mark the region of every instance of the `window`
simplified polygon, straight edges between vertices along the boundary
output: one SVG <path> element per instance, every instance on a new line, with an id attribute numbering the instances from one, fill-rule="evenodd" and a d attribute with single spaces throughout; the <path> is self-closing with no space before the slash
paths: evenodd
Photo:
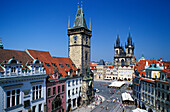
<path id="1" fill-rule="evenodd" d="M 48 88 L 48 96 L 51 96 L 51 88 Z"/>
<path id="2" fill-rule="evenodd" d="M 78 78 L 76 81 L 76 85 L 78 85 Z"/>
<path id="3" fill-rule="evenodd" d="M 35 86 L 33 86 L 32 89 L 32 100 L 34 100 L 38 99 L 42 97 L 42 85 L 37 86 L 39 85 Z"/>
<path id="4" fill-rule="evenodd" d="M 39 112 L 41 112 L 41 105 L 43 104 L 39 104 Z"/>
<path id="5" fill-rule="evenodd" d="M 15 90 L 13 90 L 12 93 L 12 106 L 16 105 L 15 104 Z"/>
<path id="6" fill-rule="evenodd" d="M 41 94 L 42 90 L 42 86 L 40 84 L 39 89 L 39 97 L 40 99 L 42 95 Z"/>
<path id="7" fill-rule="evenodd" d="M 77 106 L 76 105 L 76 99 L 73 99 L 73 107 Z"/>
<path id="8" fill-rule="evenodd" d="M 73 79 L 72 85 L 74 86 L 74 81 Z"/>
<path id="9" fill-rule="evenodd" d="M 10 91 L 8 91 L 7 94 L 7 108 L 10 107 L 10 98 L 11 100 L 10 95 Z"/>
<path id="10" fill-rule="evenodd" d="M 167 86 L 167 90 L 169 90 L 169 86 Z"/>
<path id="11" fill-rule="evenodd" d="M 6 105 L 7 103 L 7 108 L 12 107 L 10 106 L 15 106 L 20 104 L 20 89 L 16 89 L 18 90 L 7 91 L 7 97 L 6 102 L 7 100 Z M 12 93 L 12 94 L 11 95 L 11 93 Z"/>
<path id="12" fill-rule="evenodd" d="M 76 95 L 78 92 L 78 88 L 76 88 Z"/>
<path id="13" fill-rule="evenodd" d="M 77 67 L 73 64 L 72 65 L 73 67 Z"/>
<path id="14" fill-rule="evenodd" d="M 46 66 L 49 67 L 50 67 L 50 64 L 49 63 L 45 63 Z"/>
<path id="15" fill-rule="evenodd" d="M 35 87 L 33 87 L 32 90 L 32 100 L 36 99 L 35 98 Z"/>
<path id="16" fill-rule="evenodd" d="M 50 63 L 55 67 L 57 67 L 55 63 Z"/>
<path id="17" fill-rule="evenodd" d="M 70 90 L 68 90 L 68 97 L 70 97 Z"/>
<path id="18" fill-rule="evenodd" d="M 68 67 L 70 67 L 70 65 L 68 64 L 65 65 Z"/>
<path id="19" fill-rule="evenodd" d="M 66 86 L 62 85 L 62 92 L 64 92 L 65 87 Z"/>
<path id="20" fill-rule="evenodd" d="M 72 95 L 74 95 L 74 88 L 72 91 Z"/>
<path id="21" fill-rule="evenodd" d="M 17 105 L 20 104 L 20 89 L 17 90 L 17 94 L 16 103 Z"/>
<path id="22" fill-rule="evenodd" d="M 164 89 L 164 85 L 162 83 L 162 89 Z"/>
<path id="23" fill-rule="evenodd" d="M 60 86 L 58 86 L 58 95 L 60 92 Z"/>
<path id="24" fill-rule="evenodd" d="M 53 87 L 53 95 L 57 94 L 56 93 L 56 87 Z"/>
<path id="25" fill-rule="evenodd" d="M 33 111 L 31 112 L 36 112 L 36 106 L 33 106 L 32 109 Z"/>
<path id="26" fill-rule="evenodd" d="M 162 93 L 162 97 L 164 100 L 164 93 Z"/>
<path id="27" fill-rule="evenodd" d="M 70 88 L 70 81 L 68 81 L 68 85 Z"/>
<path id="28" fill-rule="evenodd" d="M 38 86 L 36 86 L 36 99 L 38 99 Z"/>
<path id="29" fill-rule="evenodd" d="M 58 65 L 62 68 L 64 66 L 61 64 Z"/>

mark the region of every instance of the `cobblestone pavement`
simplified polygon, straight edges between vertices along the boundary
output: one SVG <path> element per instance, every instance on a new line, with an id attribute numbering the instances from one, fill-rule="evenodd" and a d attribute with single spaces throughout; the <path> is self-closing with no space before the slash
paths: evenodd
<path id="1" fill-rule="evenodd" d="M 95 101 L 91 104 L 85 107 L 83 106 L 79 108 L 78 108 L 75 110 L 71 112 L 91 112 L 95 107 L 99 105 L 106 100 L 105 99 L 103 96 L 96 94 L 95 97 Z M 101 103 L 101 101 L 102 101 L 102 102 Z"/>

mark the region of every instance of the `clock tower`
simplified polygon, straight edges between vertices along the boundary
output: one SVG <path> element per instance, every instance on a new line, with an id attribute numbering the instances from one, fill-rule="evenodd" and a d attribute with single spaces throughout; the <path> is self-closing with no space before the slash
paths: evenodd
<path id="1" fill-rule="evenodd" d="M 91 26 L 90 24 L 88 29 L 86 23 L 84 16 L 83 10 L 82 8 L 78 8 L 76 16 L 73 27 L 70 27 L 70 23 L 69 21 L 68 30 L 69 44 L 69 48 L 68 50 L 69 54 L 69 58 L 73 61 L 77 68 L 80 69 L 80 73 L 81 75 L 85 75 L 88 67 L 90 67 L 90 46 L 91 42 L 90 41 L 92 35 Z"/>
<path id="2" fill-rule="evenodd" d="M 90 66 L 91 46 L 91 38 L 92 34 L 91 27 L 91 23 L 89 24 L 89 28 L 87 28 L 86 22 L 84 16 L 83 10 L 82 8 L 78 8 L 76 16 L 73 27 L 70 27 L 70 22 L 69 20 L 68 27 L 69 47 L 68 51 L 69 53 L 69 57 L 80 71 L 79 73 L 82 77 L 83 78 L 82 83 L 81 102 L 83 105 L 87 105 L 92 102 L 94 98 L 93 83 L 93 74 L 90 70 Z"/>

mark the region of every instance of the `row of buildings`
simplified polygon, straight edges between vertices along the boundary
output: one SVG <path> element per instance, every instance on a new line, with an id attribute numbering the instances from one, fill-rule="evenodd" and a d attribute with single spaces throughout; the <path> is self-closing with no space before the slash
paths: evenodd
<path id="1" fill-rule="evenodd" d="M 102 60 L 101 59 L 99 63 L 94 63 L 92 62 L 90 67 L 92 72 L 94 73 L 94 79 L 110 80 L 119 80 L 132 81 L 132 78 L 134 74 L 134 66 L 132 65 L 122 65 L 118 67 L 116 67 L 113 65 L 105 65 L 105 62 Z"/>
<path id="2" fill-rule="evenodd" d="M 12 50 L 4 49 L 2 44 L 0 41 L 0 111 L 2 112 L 6 111 L 15 112 L 64 112 L 73 110 L 80 106 L 88 104 L 92 102 L 94 97 L 93 84 L 93 74 L 90 70 L 90 57 L 91 53 L 90 46 L 90 39 L 92 35 L 91 26 L 87 27 L 84 16 L 83 10 L 82 8 L 78 8 L 76 16 L 73 27 L 70 27 L 70 23 L 69 21 L 68 29 L 69 47 L 68 45 L 69 53 L 69 58 L 59 57 L 52 57 L 48 51 L 42 51 L 26 49 L 25 51 Z"/>
<path id="3" fill-rule="evenodd" d="M 145 60 L 145 58 L 143 57 L 136 63 L 135 68 L 135 75 L 133 79 L 133 93 L 135 101 L 135 103 L 137 106 L 138 107 L 148 110 L 148 112 L 169 112 L 170 110 L 170 88 L 169 90 L 170 82 L 170 63 L 162 61 L 162 59 L 158 60 Z"/>

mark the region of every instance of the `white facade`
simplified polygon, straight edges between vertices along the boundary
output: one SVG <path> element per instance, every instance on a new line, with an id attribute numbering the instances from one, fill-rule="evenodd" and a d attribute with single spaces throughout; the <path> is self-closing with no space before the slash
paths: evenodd
<path id="1" fill-rule="evenodd" d="M 133 66 L 122 66 L 124 67 L 120 66 L 118 69 L 118 79 L 125 80 L 127 80 L 132 81 L 132 77 L 134 73 L 134 69 Z"/>
<path id="2" fill-rule="evenodd" d="M 1 71 L 0 74 L 0 112 L 10 111 L 11 112 L 32 112 L 30 111 L 34 112 L 45 111 L 44 105 L 46 104 L 46 77 L 45 73 L 46 73 L 40 61 L 39 60 L 35 60 L 27 66 L 27 69 L 22 69 L 24 65 L 16 60 L 17 59 L 12 58 L 6 63 L 5 61 L 2 65 L 1 63 L 1 68 L 2 68 L 4 72 Z"/>
<path id="3" fill-rule="evenodd" d="M 71 105 L 71 110 L 73 110 L 77 108 L 78 107 L 77 103 L 81 103 L 79 102 L 81 101 L 77 102 L 80 97 L 81 99 L 82 84 L 82 77 L 78 76 L 79 77 L 71 77 L 66 80 L 66 109 L 70 108 Z"/>
<path id="4" fill-rule="evenodd" d="M 108 79 L 117 80 L 118 78 L 118 72 L 117 68 L 108 68 L 110 67 L 106 68 L 106 79 Z"/>

